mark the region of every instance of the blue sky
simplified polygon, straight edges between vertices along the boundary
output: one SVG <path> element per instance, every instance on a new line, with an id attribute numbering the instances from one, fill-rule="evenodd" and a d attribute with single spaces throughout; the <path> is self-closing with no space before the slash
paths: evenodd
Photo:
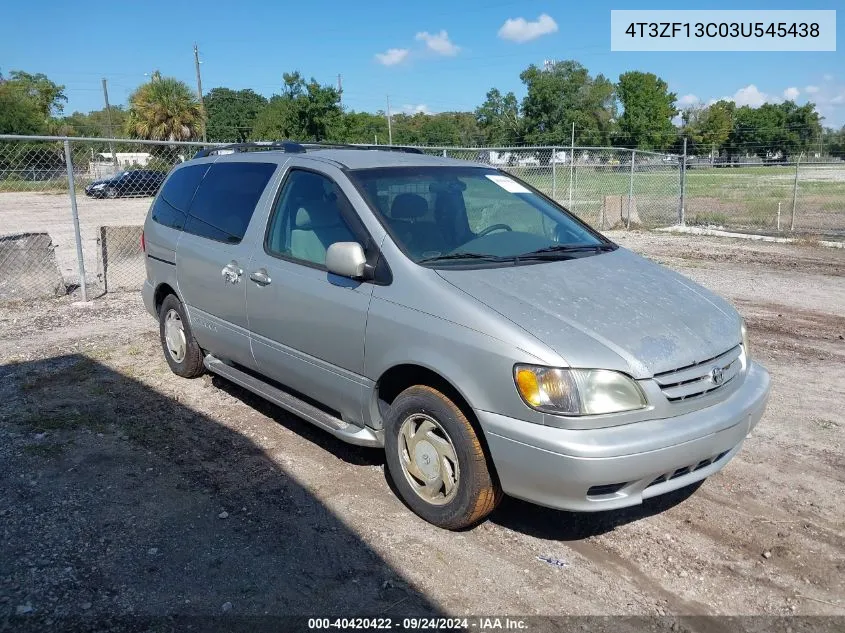
<path id="1" fill-rule="evenodd" d="M 664 78 L 683 103 L 729 97 L 752 105 L 793 95 L 799 103 L 813 99 L 831 126 L 845 125 L 845 58 L 841 26 L 837 38 L 837 52 L 766 53 L 638 53 L 610 52 L 610 8 L 679 9 L 678 2 L 608 2 L 601 0 L 571 2 L 490 0 L 486 2 L 431 0 L 426 2 L 338 1 L 307 2 L 255 1 L 193 3 L 169 1 L 71 3 L 55 0 L 5 3 L 0 51 L 0 70 L 5 73 L 14 69 L 42 72 L 67 87 L 68 112 L 102 108 L 101 77 L 108 77 L 111 103 L 125 103 L 131 91 L 155 69 L 195 85 L 192 47 L 195 40 L 201 49 L 203 87 L 251 88 L 268 96 L 279 90 L 283 71 L 297 70 L 324 83 L 336 83 L 338 73 L 343 75 L 344 105 L 355 110 L 383 110 L 388 93 L 393 111 L 437 111 L 474 109 L 492 86 L 525 94 L 518 73 L 531 63 L 542 64 L 544 59 L 577 59 L 594 74 L 601 73 L 615 81 L 622 72 L 633 69 L 653 72 Z M 723 2 L 691 3 L 685 8 L 759 9 L 836 9 L 841 2 L 781 1 Z M 506 21 L 521 19 L 536 25 L 515 23 L 507 30 L 511 40 L 498 35 Z M 533 40 L 517 41 L 527 33 L 537 35 Z"/>

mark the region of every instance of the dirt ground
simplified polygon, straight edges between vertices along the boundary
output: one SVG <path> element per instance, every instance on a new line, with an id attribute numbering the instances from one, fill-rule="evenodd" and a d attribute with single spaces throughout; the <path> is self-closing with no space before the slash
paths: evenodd
<path id="1" fill-rule="evenodd" d="M 554 511 L 507 499 L 485 523 L 462 533 L 443 532 L 415 517 L 392 493 L 380 451 L 348 446 L 219 378 L 182 379 L 170 374 L 159 345 L 157 327 L 135 294 L 110 295 L 80 306 L 73 298 L 0 307 L 0 625 L 89 623 L 130 616 L 326 614 L 402 616 L 411 613 L 473 614 L 768 615 L 845 615 L 845 417 L 845 252 L 836 249 L 645 233 L 611 234 L 619 243 L 680 271 L 731 300 L 748 320 L 753 355 L 771 371 L 774 388 L 766 415 L 735 460 L 699 488 L 655 499 L 636 509 L 588 515 Z M 559 567 L 537 557 L 560 559 Z"/>

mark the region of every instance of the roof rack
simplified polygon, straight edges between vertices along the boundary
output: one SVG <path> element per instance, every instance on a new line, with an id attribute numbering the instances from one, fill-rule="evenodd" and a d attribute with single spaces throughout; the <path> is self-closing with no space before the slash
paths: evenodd
<path id="1" fill-rule="evenodd" d="M 285 141 L 237 143 L 210 147 L 201 149 L 194 155 L 194 159 L 205 157 L 223 152 L 227 153 L 242 152 L 253 150 L 282 150 L 287 153 L 302 153 L 307 150 L 330 149 L 346 149 L 401 152 L 415 154 L 424 154 L 421 149 L 414 147 L 394 145 L 375 145 L 340 143 L 299 143 L 285 140 Z"/>
<path id="2" fill-rule="evenodd" d="M 215 146 L 199 150 L 194 156 L 195 159 L 205 157 L 225 151 L 226 153 L 243 152 L 256 149 L 265 150 L 282 150 L 288 153 L 304 153 L 306 150 L 303 145 L 292 141 L 283 141 L 232 143 L 234 144 Z"/>
<path id="3" fill-rule="evenodd" d="M 405 153 L 420 154 L 424 153 L 421 149 L 414 147 L 394 145 L 374 145 L 362 144 L 340 143 L 302 143 L 301 145 L 306 149 L 349 149 L 362 150 L 385 151 L 401 152 Z"/>

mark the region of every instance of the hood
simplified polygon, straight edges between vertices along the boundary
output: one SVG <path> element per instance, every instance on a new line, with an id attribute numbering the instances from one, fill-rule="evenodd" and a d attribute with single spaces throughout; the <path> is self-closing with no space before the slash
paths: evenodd
<path id="1" fill-rule="evenodd" d="M 740 342 L 740 316 L 730 304 L 684 277 L 620 247 L 616 251 L 575 259 L 520 266 L 470 270 L 437 270 L 441 277 L 540 339 L 571 366 L 621 368 L 637 378 L 643 378 L 709 359 L 726 351 Z M 621 367 L 607 367 L 607 348 L 625 362 Z"/>

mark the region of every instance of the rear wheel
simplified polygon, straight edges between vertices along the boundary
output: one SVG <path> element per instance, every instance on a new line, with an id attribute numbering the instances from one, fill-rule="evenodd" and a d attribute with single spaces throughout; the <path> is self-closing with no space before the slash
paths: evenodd
<path id="1" fill-rule="evenodd" d="M 165 357 L 172 371 L 177 375 L 188 378 L 193 378 L 201 375 L 204 371 L 202 351 L 193 336 L 185 314 L 184 307 L 177 297 L 171 294 L 166 297 L 162 303 L 159 312 L 161 342 Z"/>
<path id="2" fill-rule="evenodd" d="M 441 392 L 431 387 L 419 385 L 407 389 L 397 396 L 385 417 L 385 440 L 386 460 L 394 483 L 403 500 L 420 517 L 437 526 L 454 530 L 468 527 L 481 521 L 495 508 L 501 497 L 501 491 L 488 468 L 486 455 L 475 429 L 459 407 Z"/>

